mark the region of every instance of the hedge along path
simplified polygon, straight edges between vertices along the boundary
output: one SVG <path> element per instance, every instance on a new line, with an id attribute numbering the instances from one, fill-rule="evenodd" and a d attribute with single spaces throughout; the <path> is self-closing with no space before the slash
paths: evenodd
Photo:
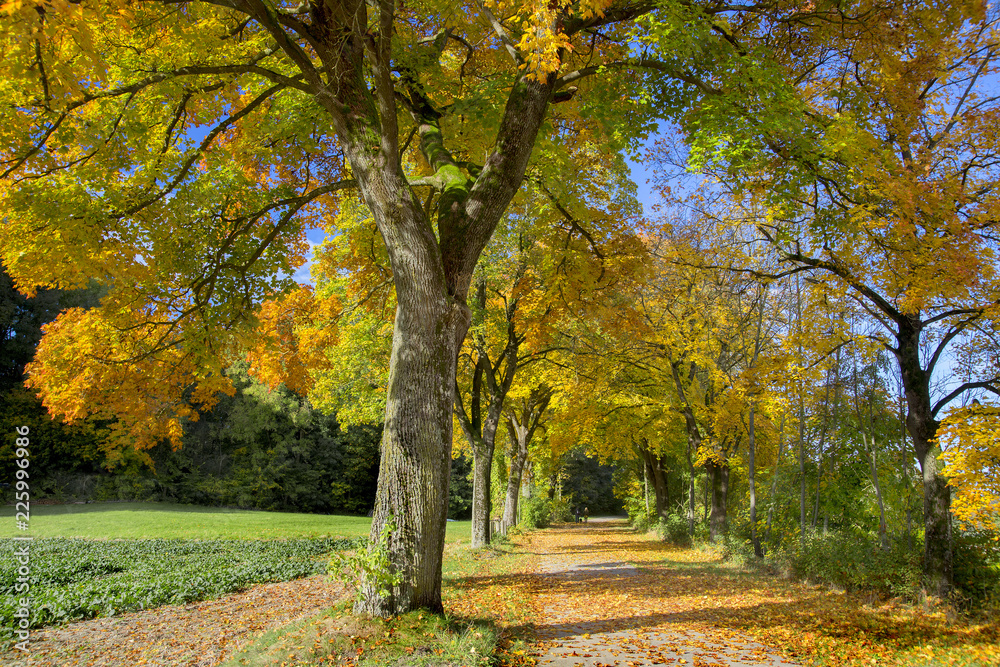
<path id="1" fill-rule="evenodd" d="M 989 667 L 1000 664 L 1000 627 L 996 619 L 985 622 L 965 622 L 949 619 L 947 613 L 893 602 L 868 604 L 843 593 L 723 566 L 715 551 L 675 548 L 632 532 L 621 522 L 594 522 L 588 524 L 571 525 L 533 533 L 530 546 L 539 556 L 539 571 L 532 598 L 537 610 L 535 656 L 539 667 L 634 667 L 665 664 L 711 667 L 750 665 L 833 665 L 851 667 L 876 665 Z"/>
<path id="2" fill-rule="evenodd" d="M 28 654 L 14 650 L 0 654 L 0 665 L 12 667 L 142 667 L 211 667 L 229 659 L 246 643 L 267 630 L 316 614 L 331 606 L 344 596 L 343 586 L 324 575 L 316 575 L 306 578 L 262 585 L 215 599 L 75 622 L 64 626 L 34 630 L 31 635 Z"/>

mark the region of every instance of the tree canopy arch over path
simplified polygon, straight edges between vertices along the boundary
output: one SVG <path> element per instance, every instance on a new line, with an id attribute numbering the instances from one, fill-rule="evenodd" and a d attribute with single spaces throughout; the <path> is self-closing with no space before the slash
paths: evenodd
<path id="1" fill-rule="evenodd" d="M 2 5 L 0 189 L 5 218 L 0 256 L 21 290 L 80 286 L 93 277 L 110 289 L 99 309 L 69 311 L 49 328 L 30 376 L 52 410 L 73 417 L 91 413 L 121 416 L 121 439 L 142 447 L 180 434 L 180 419 L 192 418 L 229 384 L 222 371 L 232 354 L 259 346 L 258 323 L 297 352 L 261 365 L 263 372 L 308 384 L 307 366 L 322 362 L 320 351 L 335 338 L 335 303 L 321 304 L 287 278 L 308 251 L 302 231 L 336 212 L 340 192 L 355 186 L 386 244 L 397 299 L 374 534 L 393 521 L 389 550 L 403 581 L 385 598 L 370 590 L 360 610 L 386 615 L 418 607 L 439 608 L 456 356 L 469 324 L 468 291 L 477 260 L 522 182 L 538 137 L 559 135 L 559 127 L 544 127 L 550 105 L 567 102 L 568 114 L 587 117 L 609 150 L 619 150 L 646 129 L 650 108 L 626 76 L 630 68 L 647 67 L 689 85 L 698 84 L 685 62 L 713 56 L 695 45 L 706 30 L 728 37 L 740 12 L 844 18 L 845 7 L 738 6 L 623 0 L 548 3 L 325 0 L 302 3 L 235 0 L 145 2 L 133 0 L 20 0 Z M 635 19 L 656 11 L 667 18 L 641 27 L 679 44 L 661 61 L 635 57 Z M 254 316 L 256 306 L 282 292 L 287 295 Z"/>

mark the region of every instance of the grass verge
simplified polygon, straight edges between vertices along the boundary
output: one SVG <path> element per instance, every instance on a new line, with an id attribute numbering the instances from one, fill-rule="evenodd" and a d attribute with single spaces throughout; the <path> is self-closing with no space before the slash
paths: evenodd
<path id="1" fill-rule="evenodd" d="M 534 556 L 515 544 L 479 550 L 452 544 L 446 548 L 443 572 L 443 599 L 447 612 L 443 615 L 417 611 L 386 620 L 351 614 L 351 602 L 344 602 L 314 617 L 265 633 L 226 663 L 222 667 L 262 667 L 266 665 L 294 665 L 298 667 L 324 667 L 328 665 L 351 667 L 484 667 L 488 665 L 520 665 L 526 658 L 525 638 L 536 611 L 530 606 L 527 592 Z"/>
<path id="2" fill-rule="evenodd" d="M 264 634 L 237 656 L 225 663 L 224 667 L 261 667 L 275 665 L 366 667 L 413 666 L 485 667 L 490 664 L 499 640 L 499 632 L 493 624 L 484 620 L 471 620 L 424 612 L 413 612 L 389 619 L 363 617 L 352 614 L 349 602 L 345 602 L 317 616 Z"/>

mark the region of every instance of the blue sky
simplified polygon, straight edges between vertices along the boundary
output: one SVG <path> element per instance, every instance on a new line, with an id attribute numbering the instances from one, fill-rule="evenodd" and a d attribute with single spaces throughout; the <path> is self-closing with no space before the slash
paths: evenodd
<path id="1" fill-rule="evenodd" d="M 643 207 L 643 212 L 646 217 L 652 214 L 652 205 L 658 201 L 659 197 L 647 182 L 652 176 L 651 170 L 639 162 L 629 159 L 625 159 L 631 171 L 632 180 L 637 184 L 638 198 Z M 312 284 L 309 272 L 313 254 L 311 249 L 306 263 L 295 272 L 294 278 L 297 282 Z M 307 230 L 307 239 L 313 248 L 321 243 L 325 237 L 324 230 L 317 228 Z"/>

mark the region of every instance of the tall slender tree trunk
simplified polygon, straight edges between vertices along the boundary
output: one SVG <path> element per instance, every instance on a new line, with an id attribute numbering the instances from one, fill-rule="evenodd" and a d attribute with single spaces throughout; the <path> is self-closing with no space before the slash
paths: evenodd
<path id="1" fill-rule="evenodd" d="M 648 522 L 650 514 L 649 491 L 649 479 L 651 474 L 649 464 L 643 460 L 643 479 L 644 491 L 645 511 L 646 521 Z"/>
<path id="2" fill-rule="evenodd" d="M 521 337 L 517 335 L 514 321 L 519 299 L 515 298 L 508 303 L 505 313 L 507 328 L 507 338 L 504 350 L 499 356 L 504 361 L 502 369 L 494 367 L 484 336 L 478 332 L 474 337 L 474 348 L 477 356 L 471 389 L 471 406 L 468 414 L 462 399 L 462 394 L 456 384 L 455 413 L 473 450 L 473 484 L 471 548 L 480 548 L 488 545 L 491 539 L 492 489 L 492 475 L 496 436 L 507 396 L 517 370 L 518 354 Z M 485 278 L 480 274 L 476 291 L 476 301 L 479 313 L 485 312 L 487 302 Z M 485 416 L 481 404 L 485 400 L 486 405 Z"/>
<path id="3" fill-rule="evenodd" d="M 671 369 L 676 391 L 682 403 L 682 414 L 684 418 L 687 438 L 687 444 L 686 455 L 689 475 L 688 504 L 688 513 L 689 533 L 693 538 L 695 531 L 695 475 L 694 458 L 702 445 L 702 435 L 680 376 L 680 362 L 671 362 Z M 696 367 L 693 363 L 690 368 L 690 376 L 695 376 Z M 708 513 L 706 502 L 706 517 Z"/>
<path id="4" fill-rule="evenodd" d="M 755 462 L 756 454 L 756 435 L 755 422 L 757 402 L 755 398 L 751 398 L 749 407 L 748 426 L 748 475 L 750 510 L 751 541 L 757 558 L 763 558 L 763 551 L 757 528 L 756 470 Z M 763 346 L 762 334 L 764 313 L 766 298 L 766 291 L 761 291 L 757 302 L 758 318 L 754 340 L 751 367 L 755 367 Z"/>
<path id="5" fill-rule="evenodd" d="M 539 427 L 541 419 L 550 402 L 553 392 L 549 387 L 542 385 L 533 389 L 528 398 L 524 399 L 518 409 L 507 410 L 505 421 L 511 441 L 511 466 L 506 490 L 504 510 L 501 523 L 501 530 L 505 535 L 509 528 L 516 524 L 521 482 L 525 466 L 529 453 L 529 446 L 535 430 Z M 554 494 L 554 482 L 550 487 L 550 500 Z M 551 476 L 558 479 L 558 474 Z"/>
<path id="6" fill-rule="evenodd" d="M 706 470 L 706 476 L 703 494 L 703 517 L 702 521 L 705 523 L 709 522 L 710 510 L 709 496 L 712 483 L 711 474 Z"/>
<path id="7" fill-rule="evenodd" d="M 507 428 L 511 435 L 512 448 L 510 459 L 510 474 L 507 478 L 507 491 L 503 507 L 503 518 L 500 523 L 500 532 L 505 535 L 509 529 L 517 524 L 517 506 L 521 496 L 521 480 L 524 474 L 524 467 L 528 460 L 528 446 L 527 433 L 520 429 L 513 428 L 512 422 L 508 421 Z"/>
<path id="8" fill-rule="evenodd" d="M 805 464 L 805 400 L 804 389 L 800 384 L 799 391 L 798 434 L 798 442 L 800 489 L 799 507 L 800 511 L 800 545 L 804 549 L 806 538 L 806 487 Z M 799 337 L 798 348 L 798 360 L 800 364 L 804 364 L 804 355 L 802 341 L 803 332 L 802 325 L 802 300 L 800 276 L 796 273 L 796 289 L 795 314 Z"/>
<path id="9" fill-rule="evenodd" d="M 695 504 L 696 500 L 695 495 L 695 483 L 696 473 L 693 461 L 692 443 L 689 437 L 686 452 L 688 475 L 688 504 L 687 513 L 689 534 L 692 538 L 695 533 Z"/>
<path id="10" fill-rule="evenodd" d="M 829 374 L 827 385 L 824 391 L 824 398 L 821 427 L 818 446 L 818 462 L 816 492 L 812 520 L 812 527 L 814 531 L 817 527 L 823 483 L 823 471 L 825 443 L 829 422 Z"/>
<path id="11" fill-rule="evenodd" d="M 777 452 L 776 457 L 774 471 L 772 475 L 769 504 L 765 534 L 765 541 L 770 545 L 772 544 L 771 535 L 772 522 L 776 501 L 778 483 L 781 459 L 783 451 L 784 438 L 785 417 L 783 413 L 779 428 Z"/>
<path id="12" fill-rule="evenodd" d="M 912 516 L 911 504 L 913 486 L 911 480 L 912 457 L 908 455 L 906 422 L 905 415 L 905 404 L 900 400 L 899 422 L 900 426 L 900 472 L 904 482 L 905 504 L 905 524 L 907 548 L 912 551 L 913 547 Z"/>
<path id="13" fill-rule="evenodd" d="M 749 409 L 748 426 L 748 473 L 750 512 L 751 541 L 757 558 L 763 558 L 763 551 L 757 529 L 757 511 L 755 465 L 755 447 L 756 443 L 755 434 L 755 403 L 751 402 Z"/>
<path id="14" fill-rule="evenodd" d="M 648 446 L 648 442 L 644 439 L 642 444 L 640 445 L 639 450 L 649 471 L 653 486 L 656 514 L 658 518 L 665 518 L 667 514 L 667 509 L 668 505 L 666 479 L 663 468 L 662 459 L 660 456 L 649 451 Z"/>
<path id="15" fill-rule="evenodd" d="M 879 532 L 880 542 L 883 549 L 888 549 L 889 545 L 887 531 L 887 524 L 884 504 L 879 480 L 877 467 L 874 436 L 869 440 L 863 432 L 862 434 L 865 446 L 868 450 L 870 466 L 876 498 L 880 516 Z"/>
<path id="16" fill-rule="evenodd" d="M 800 400 L 798 426 L 798 451 L 800 486 L 799 502 L 800 516 L 800 543 L 804 548 L 806 537 L 806 486 L 805 463 L 805 420 L 804 397 L 801 393 L 800 388 Z"/>
<path id="17" fill-rule="evenodd" d="M 853 376 L 855 411 L 872 478 L 880 518 L 879 529 L 880 544 L 883 550 L 888 548 L 887 526 L 883 499 L 878 474 L 875 447 L 875 428 L 873 407 L 871 397 L 866 402 L 866 410 L 862 411 L 861 397 L 865 392 L 859 379 L 856 361 L 853 368 Z M 867 431 L 871 428 L 871 434 Z"/>

